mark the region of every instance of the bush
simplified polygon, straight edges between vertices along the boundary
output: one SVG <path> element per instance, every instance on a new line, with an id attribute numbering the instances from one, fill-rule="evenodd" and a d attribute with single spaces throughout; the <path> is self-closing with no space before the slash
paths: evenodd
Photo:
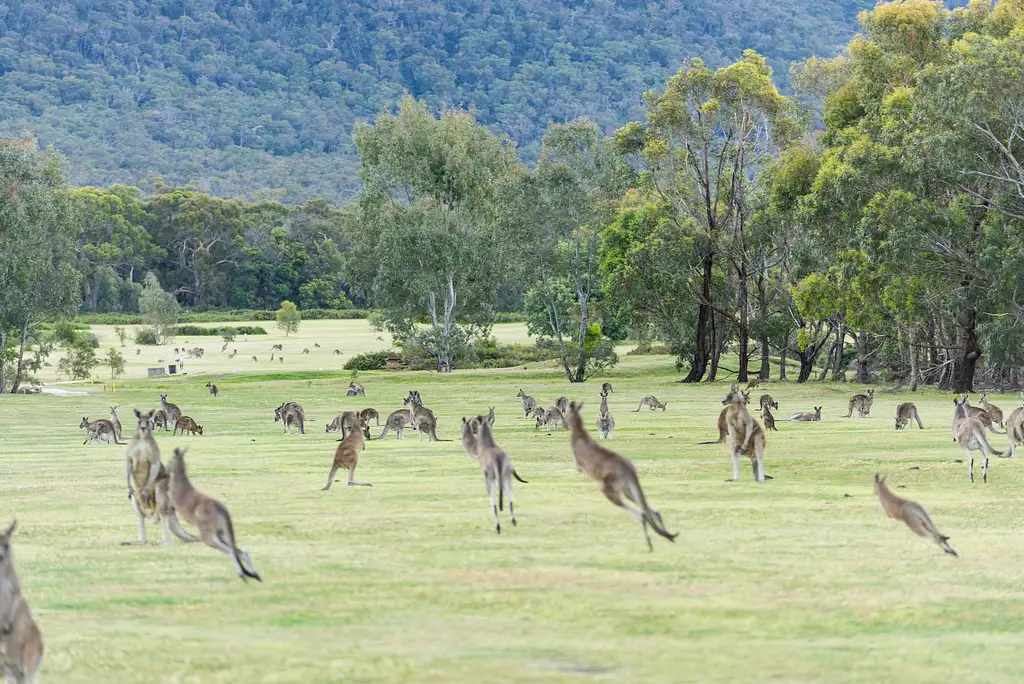
<path id="1" fill-rule="evenodd" d="M 526 322 L 527 318 L 524 314 L 517 312 L 498 312 L 495 316 L 495 323 L 519 323 Z"/>
<path id="2" fill-rule="evenodd" d="M 135 343 L 141 345 L 155 345 L 159 344 L 157 333 L 153 328 L 142 328 L 137 330 L 134 336 Z"/>
<path id="3" fill-rule="evenodd" d="M 241 310 L 233 309 L 183 313 L 178 318 L 179 323 L 197 323 L 242 322 L 248 321 L 269 322 L 275 321 L 275 311 L 259 310 Z M 80 324 L 93 325 L 140 325 L 146 322 L 140 314 L 114 313 L 84 313 L 76 316 L 75 321 Z M 343 309 L 311 309 L 301 311 L 304 320 L 340 320 L 365 319 L 369 317 L 371 312 L 367 310 Z"/>
<path id="4" fill-rule="evenodd" d="M 234 327 L 228 326 L 216 328 L 207 327 L 203 327 L 196 325 L 178 325 L 175 330 L 175 335 L 180 336 L 212 336 L 223 337 L 227 335 L 235 336 L 244 334 L 257 335 L 263 335 L 267 334 L 264 328 L 257 326 L 242 326 Z"/>
<path id="5" fill-rule="evenodd" d="M 558 351 L 550 347 L 542 345 L 504 344 L 499 343 L 493 338 L 483 338 L 475 341 L 474 350 L 477 360 L 469 367 L 498 368 L 514 367 L 529 363 L 547 361 L 558 358 Z"/>
<path id="6" fill-rule="evenodd" d="M 386 368 L 387 363 L 393 352 L 386 350 L 371 352 L 357 355 L 349 359 L 345 364 L 343 368 L 346 370 L 365 371 L 376 370 L 382 370 Z"/>

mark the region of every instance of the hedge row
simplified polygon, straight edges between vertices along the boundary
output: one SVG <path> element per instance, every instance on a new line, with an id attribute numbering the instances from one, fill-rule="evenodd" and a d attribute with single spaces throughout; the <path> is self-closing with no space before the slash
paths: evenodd
<path id="1" fill-rule="evenodd" d="M 207 323 L 257 321 L 275 321 L 276 311 L 262 310 L 220 310 L 221 311 L 185 312 L 179 318 L 180 323 Z M 75 322 L 90 325 L 144 325 L 145 321 L 140 314 L 124 313 L 84 313 L 75 317 Z M 339 310 L 331 309 L 300 310 L 303 320 L 337 320 L 364 319 L 368 317 L 370 312 L 366 310 L 346 309 Z"/>

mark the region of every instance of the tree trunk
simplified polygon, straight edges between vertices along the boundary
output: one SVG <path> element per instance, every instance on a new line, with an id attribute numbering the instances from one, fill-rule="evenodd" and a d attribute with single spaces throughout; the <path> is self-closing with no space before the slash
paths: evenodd
<path id="1" fill-rule="evenodd" d="M 856 337 L 857 359 L 857 372 L 854 381 L 860 384 L 868 384 L 870 381 L 870 374 L 868 366 L 868 333 L 862 330 L 858 332 Z"/>
<path id="2" fill-rule="evenodd" d="M 974 391 L 973 387 L 976 365 L 982 353 L 977 336 L 977 311 L 972 306 L 966 309 L 959 333 L 958 347 L 960 351 L 960 357 L 956 364 L 954 380 L 954 392 L 961 393 L 970 393 Z"/>
<path id="3" fill-rule="evenodd" d="M 5 363 L 7 337 L 5 328 L 0 327 L 0 394 L 6 393 L 6 361 Z"/>
<path id="4" fill-rule="evenodd" d="M 711 346 L 712 352 L 711 354 L 710 369 L 706 379 L 707 382 L 713 382 L 716 380 L 718 367 L 720 358 L 717 352 L 719 345 L 719 339 L 720 331 L 719 320 L 716 315 L 712 312 L 711 325 Z"/>
<path id="5" fill-rule="evenodd" d="M 694 355 L 690 370 L 683 382 L 691 383 L 700 381 L 706 373 L 709 359 L 708 346 L 709 328 L 713 325 L 712 318 L 712 298 L 711 291 L 713 272 L 713 257 L 709 247 L 703 259 L 702 268 L 701 299 L 698 310 L 698 317 L 696 329 Z"/>
<path id="6" fill-rule="evenodd" d="M 737 382 L 742 383 L 748 382 L 749 351 L 749 298 L 748 283 L 749 279 L 745 262 L 742 262 L 737 270 L 738 288 L 738 303 L 739 311 L 738 330 L 739 364 Z"/>
<path id="7" fill-rule="evenodd" d="M 758 299 L 759 315 L 761 323 L 761 331 L 759 341 L 761 356 L 761 362 L 758 377 L 761 381 L 770 379 L 770 351 L 769 338 L 767 333 L 768 323 L 768 309 L 767 298 L 764 285 L 765 276 L 762 268 L 755 280 L 758 292 Z"/>
<path id="8" fill-rule="evenodd" d="M 832 361 L 832 382 L 838 382 L 841 377 L 845 337 L 846 335 L 845 320 L 840 320 L 836 334 L 835 351 L 834 357 Z"/>
<path id="9" fill-rule="evenodd" d="M 916 329 L 914 325 L 908 326 L 908 341 L 910 348 L 909 354 L 910 372 L 909 392 L 917 392 L 920 376 L 919 349 L 917 342 Z"/>
<path id="10" fill-rule="evenodd" d="M 758 378 L 762 380 L 768 380 L 770 377 L 770 350 L 768 340 L 766 336 L 763 336 L 759 343 L 761 354 L 761 362 L 760 369 L 758 373 Z"/>
<path id="11" fill-rule="evenodd" d="M 11 390 L 12 394 L 17 393 L 21 383 L 22 379 L 24 364 L 24 354 L 26 345 L 28 329 L 28 322 L 27 317 L 23 324 L 20 340 L 20 344 L 17 365 L 14 379 Z"/>
<path id="12" fill-rule="evenodd" d="M 787 342 L 780 347 L 780 366 L 779 381 L 788 381 L 787 374 L 787 361 L 788 341 L 787 337 Z"/>
<path id="13" fill-rule="evenodd" d="M 828 376 L 832 365 L 832 361 L 835 351 L 839 346 L 834 342 L 829 348 L 829 350 L 826 355 L 828 361 L 824 367 L 823 367 L 818 379 L 820 382 L 824 382 Z"/>

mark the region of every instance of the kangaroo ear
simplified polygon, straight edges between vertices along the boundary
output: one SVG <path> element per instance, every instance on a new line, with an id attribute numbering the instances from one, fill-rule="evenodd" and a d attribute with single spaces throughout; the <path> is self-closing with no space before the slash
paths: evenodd
<path id="1" fill-rule="evenodd" d="M 15 530 L 17 525 L 16 517 L 0 537 L 8 541 Z"/>
<path id="2" fill-rule="evenodd" d="M 463 415 L 462 419 L 462 423 L 465 424 L 467 422 L 465 417 Z"/>
<path id="3" fill-rule="evenodd" d="M 876 472 L 874 476 L 874 480 L 876 483 L 880 482 L 880 478 L 879 473 Z"/>
<path id="4" fill-rule="evenodd" d="M 141 415 L 138 409 L 134 409 L 134 414 L 135 414 L 137 418 L 141 418 Z"/>

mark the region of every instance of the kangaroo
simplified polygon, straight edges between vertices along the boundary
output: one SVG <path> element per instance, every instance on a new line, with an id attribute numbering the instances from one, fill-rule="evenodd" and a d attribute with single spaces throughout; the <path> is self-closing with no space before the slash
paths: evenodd
<path id="1" fill-rule="evenodd" d="M 342 355 L 342 353 L 340 349 L 334 349 L 332 355 Z"/>
<path id="2" fill-rule="evenodd" d="M 869 389 L 866 394 L 857 394 L 850 398 L 848 409 L 848 413 L 845 418 L 851 417 L 856 410 L 857 417 L 870 417 L 870 413 L 873 400 L 874 389 Z"/>
<path id="3" fill-rule="evenodd" d="M 244 582 L 251 578 L 261 582 L 261 577 L 255 570 L 248 554 L 237 545 L 230 513 L 223 503 L 198 491 L 192 484 L 187 474 L 184 459 L 184 450 L 176 448 L 170 461 L 170 479 L 169 492 L 172 504 L 183 519 L 197 527 L 202 541 L 212 548 L 222 552 L 232 559 L 236 570 Z"/>
<path id="4" fill-rule="evenodd" d="M 778 402 L 773 399 L 770 394 L 762 394 L 759 400 L 759 405 L 763 407 L 767 404 L 771 408 L 778 409 L 779 407 Z"/>
<path id="5" fill-rule="evenodd" d="M 532 414 L 534 418 L 542 421 L 547 410 L 543 407 L 538 405 L 533 408 Z"/>
<path id="6" fill-rule="evenodd" d="M 221 353 L 225 352 L 230 343 L 225 341 L 221 348 Z"/>
<path id="7" fill-rule="evenodd" d="M 761 416 L 765 431 L 779 431 L 775 425 L 775 420 L 773 415 L 771 412 L 769 402 L 761 405 Z"/>
<path id="8" fill-rule="evenodd" d="M 277 351 L 283 351 L 283 345 L 281 344 L 274 344 L 270 349 L 272 352 Z"/>
<path id="9" fill-rule="evenodd" d="M 137 431 L 126 447 L 126 477 L 129 495 L 138 519 L 140 540 L 123 542 L 122 545 L 147 545 L 146 518 L 163 523 L 164 539 L 159 545 L 171 544 L 171 534 L 186 542 L 194 542 L 200 540 L 181 528 L 168 492 L 169 476 L 160 459 L 160 450 L 152 434 L 153 411 L 143 415 L 136 409 Z"/>
<path id="10" fill-rule="evenodd" d="M 413 403 L 419 405 L 423 405 L 422 399 L 419 391 L 409 391 L 408 395 L 405 401 L 406 404 Z"/>
<path id="11" fill-rule="evenodd" d="M 318 348 L 317 349 L 321 348 L 321 345 L 318 343 L 314 343 L 314 348 Z"/>
<path id="12" fill-rule="evenodd" d="M 11 684 L 33 684 L 38 681 L 38 674 L 44 653 L 44 646 L 42 636 L 22 593 L 19 578 L 13 565 L 11 539 L 17 525 L 16 519 L 0 536 L 0 679 Z"/>
<path id="13" fill-rule="evenodd" d="M 747 408 L 747 395 L 741 392 L 735 383 L 722 402 L 728 409 L 726 417 L 733 471 L 732 481 L 739 481 L 739 454 L 744 452 L 751 460 L 755 480 L 760 482 L 766 479 L 763 466 L 764 451 L 766 443 L 765 435 L 759 424 L 750 414 Z"/>
<path id="14" fill-rule="evenodd" d="M 1017 447 L 1024 444 L 1024 392 L 1021 393 L 1022 402 L 1022 406 L 1015 409 L 1009 416 L 1006 421 L 1006 429 L 1010 439 L 1010 443 L 1011 457 L 1015 457 Z"/>
<path id="15" fill-rule="evenodd" d="M 775 422 L 820 422 L 821 418 L 821 413 L 822 407 L 814 407 L 814 413 L 804 412 L 796 413 L 789 418 L 783 419 L 779 419 Z"/>
<path id="16" fill-rule="evenodd" d="M 376 421 L 376 426 L 380 426 L 380 415 L 376 409 L 372 408 L 365 408 L 359 412 L 359 418 L 363 421 L 368 424 L 371 419 Z"/>
<path id="17" fill-rule="evenodd" d="M 641 399 L 637 409 L 633 412 L 639 412 L 644 406 L 648 407 L 651 412 L 659 408 L 664 411 L 667 407 L 667 403 L 663 403 L 657 400 L 657 398 L 653 395 L 646 395 Z"/>
<path id="18" fill-rule="evenodd" d="M 607 392 L 601 391 L 601 403 L 596 423 L 597 430 L 600 438 L 607 439 L 611 439 L 615 424 L 614 419 L 608 408 L 607 400 L 608 396 Z"/>
<path id="19" fill-rule="evenodd" d="M 329 490 L 339 469 L 344 468 L 348 470 L 348 486 L 373 486 L 368 483 L 359 482 L 353 478 L 359 461 L 359 453 L 365 449 L 364 431 L 367 427 L 364 421 L 359 420 L 357 415 L 357 425 L 350 428 L 336 449 L 332 467 L 326 485 L 322 491 Z"/>
<path id="20" fill-rule="evenodd" d="M 86 428 L 86 438 L 83 445 L 91 441 L 96 441 L 102 443 L 126 444 L 117 440 L 115 429 L 111 421 L 105 419 L 101 419 L 94 421 L 90 421 L 84 416 L 78 428 Z"/>
<path id="21" fill-rule="evenodd" d="M 275 422 L 282 421 L 286 433 L 290 434 L 292 426 L 296 426 L 298 434 L 304 434 L 304 428 L 305 416 L 304 411 L 301 406 L 294 402 L 290 402 L 280 406 L 275 412 Z"/>
<path id="22" fill-rule="evenodd" d="M 179 429 L 182 436 L 187 431 L 193 436 L 198 432 L 199 435 L 203 435 L 203 427 L 197 424 L 194 419 L 188 416 L 181 416 L 178 421 L 172 434 L 172 437 Z"/>
<path id="23" fill-rule="evenodd" d="M 561 396 L 555 400 L 554 405 L 560 413 L 565 414 L 568 409 L 568 405 L 569 401 L 567 397 Z"/>
<path id="24" fill-rule="evenodd" d="M 251 358 L 253 363 L 259 362 L 258 361 L 258 359 L 256 355 L 253 355 Z"/>
<path id="25" fill-rule="evenodd" d="M 229 356 L 228 355 L 229 360 L 234 358 L 237 354 L 237 349 L 233 349 Z"/>
<path id="26" fill-rule="evenodd" d="M 331 423 L 327 425 L 325 431 L 327 433 L 340 431 L 342 436 L 343 441 L 346 435 L 354 429 L 360 431 L 363 424 L 358 413 L 353 411 L 347 411 L 335 417 Z"/>
<path id="27" fill-rule="evenodd" d="M 476 456 L 484 476 L 485 484 L 494 515 L 496 533 L 501 534 L 501 527 L 498 511 L 503 509 L 503 499 L 508 498 L 510 520 L 513 527 L 517 525 L 514 513 L 511 482 L 514 470 L 509 455 L 495 443 L 490 425 L 485 419 L 479 422 L 476 439 Z M 496 491 L 499 500 L 495 503 L 495 495 Z"/>
<path id="28" fill-rule="evenodd" d="M 304 348 L 301 353 L 300 355 L 302 355 L 309 354 L 310 352 L 309 348 Z"/>
<path id="29" fill-rule="evenodd" d="M 601 387 L 601 391 L 608 394 L 613 393 L 613 388 L 611 382 L 604 382 Z"/>
<path id="30" fill-rule="evenodd" d="M 421 441 L 424 433 L 428 435 L 429 441 L 442 441 L 437 438 L 436 429 L 436 418 L 431 410 L 423 406 L 420 399 L 420 395 L 418 391 L 411 391 L 408 396 L 404 401 L 411 413 L 413 427 L 417 430 Z"/>
<path id="31" fill-rule="evenodd" d="M 603 493 L 610 502 L 624 509 L 640 522 L 649 550 L 653 552 L 653 545 L 648 532 L 648 525 L 660 536 L 673 542 L 677 536 L 665 530 L 660 513 L 650 507 L 640 485 L 636 468 L 630 460 L 595 442 L 585 428 L 581 413 L 582 406 L 571 402 L 568 421 L 571 432 L 570 445 L 578 471 L 601 484 Z M 637 508 L 628 505 L 624 499 L 634 503 Z"/>
<path id="32" fill-rule="evenodd" d="M 719 433 L 719 439 L 710 441 L 699 442 L 698 445 L 720 444 L 725 443 L 728 435 L 728 430 L 726 417 L 728 412 L 728 406 L 721 410 L 717 420 L 717 426 Z"/>
<path id="33" fill-rule="evenodd" d="M 350 382 L 346 396 L 365 396 L 365 392 L 364 388 L 361 384 Z"/>
<path id="34" fill-rule="evenodd" d="M 461 436 L 460 441 L 464 450 L 469 457 L 477 460 L 477 447 L 478 441 L 476 435 L 479 423 L 477 420 L 479 416 L 469 421 L 464 416 L 462 419 Z"/>
<path id="35" fill-rule="evenodd" d="M 391 413 L 385 423 L 384 429 L 377 439 L 383 439 L 390 431 L 394 431 L 398 440 L 403 439 L 406 426 L 412 423 L 412 412 L 408 409 L 401 409 Z"/>
<path id="36" fill-rule="evenodd" d="M 212 397 L 216 398 L 218 394 L 218 388 L 215 384 L 208 382 L 205 387 L 208 389 L 209 393 Z"/>
<path id="37" fill-rule="evenodd" d="M 983 468 L 983 482 L 987 482 L 987 475 L 990 453 L 1002 458 L 1010 452 L 996 452 L 988 442 L 985 436 L 983 423 L 980 419 L 972 416 L 969 411 L 970 407 L 968 400 L 965 396 L 961 402 L 954 399 L 955 410 L 953 424 L 953 432 L 954 440 L 961 446 L 969 460 L 969 471 L 971 483 L 975 482 L 973 471 L 975 450 L 982 452 L 984 457 Z"/>
<path id="38" fill-rule="evenodd" d="M 759 378 L 750 378 L 744 390 L 748 393 L 759 386 Z"/>
<path id="39" fill-rule="evenodd" d="M 169 430 L 167 417 L 166 413 L 161 408 L 151 413 L 153 414 L 151 420 L 154 428 L 160 427 L 167 431 Z"/>
<path id="40" fill-rule="evenodd" d="M 524 392 L 520 387 L 517 397 L 521 398 L 524 415 L 524 418 L 529 418 L 537 406 L 537 404 L 533 397 L 531 397 Z"/>
<path id="41" fill-rule="evenodd" d="M 119 441 L 123 439 L 122 434 L 122 426 L 117 415 L 117 406 L 112 406 L 110 409 L 110 421 L 114 429 L 116 440 Z"/>
<path id="42" fill-rule="evenodd" d="M 980 405 L 990 417 L 993 424 L 1005 429 L 1004 420 L 1004 415 L 1001 409 L 988 401 L 988 392 L 981 394 Z"/>
<path id="43" fill-rule="evenodd" d="M 166 414 L 168 422 L 172 428 L 173 428 L 181 414 L 180 408 L 175 404 L 167 402 L 167 394 L 162 394 L 160 399 L 162 408 Z"/>
<path id="44" fill-rule="evenodd" d="M 991 415 L 985 409 L 977 407 L 970 406 L 968 394 L 961 394 L 961 402 L 967 404 L 967 412 L 970 417 L 975 418 L 981 422 L 984 427 L 994 434 L 1006 434 L 1006 432 L 1001 432 L 995 429 Z M 955 434 L 953 440 L 956 441 Z"/>
<path id="45" fill-rule="evenodd" d="M 901 430 L 906 427 L 912 431 L 913 426 L 911 420 L 915 420 L 920 430 L 924 429 L 915 404 L 911 402 L 900 403 L 896 410 L 895 419 L 895 430 Z"/>
<path id="46" fill-rule="evenodd" d="M 270 358 L 270 362 L 273 362 L 275 359 L 276 352 L 272 352 L 272 354 Z"/>
<path id="47" fill-rule="evenodd" d="M 553 425 L 556 431 L 558 430 L 560 426 L 566 426 L 565 420 L 561 411 L 557 407 L 553 407 L 546 410 L 543 416 L 536 418 L 536 429 Z"/>
<path id="48" fill-rule="evenodd" d="M 898 496 L 887 487 L 887 476 L 880 477 L 876 472 L 874 482 L 874 489 L 879 498 L 880 502 L 888 517 L 904 522 L 913 532 L 919 536 L 932 539 L 947 553 L 958 556 L 956 550 L 948 543 L 949 537 L 942 534 L 937 528 L 926 511 L 920 504 Z"/>

